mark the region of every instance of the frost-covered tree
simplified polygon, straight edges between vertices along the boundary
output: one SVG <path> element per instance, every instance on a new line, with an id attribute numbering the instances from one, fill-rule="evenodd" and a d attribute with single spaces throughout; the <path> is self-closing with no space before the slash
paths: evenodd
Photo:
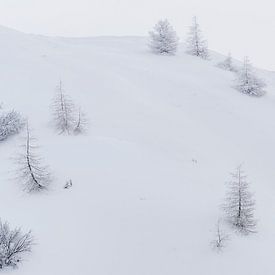
<path id="1" fill-rule="evenodd" d="M 87 130 L 87 119 L 85 113 L 82 112 L 80 107 L 78 111 L 78 116 L 76 125 L 74 129 L 74 134 L 77 135 L 85 133 Z"/>
<path id="2" fill-rule="evenodd" d="M 245 57 L 243 65 L 239 72 L 238 71 L 237 76 L 235 88 L 239 91 L 245 94 L 258 97 L 263 95 L 265 94 L 265 90 L 264 89 L 266 85 L 264 81 L 257 77 L 250 62 L 249 61 L 248 57 Z"/>
<path id="3" fill-rule="evenodd" d="M 24 152 L 20 153 L 16 159 L 18 165 L 17 176 L 17 180 L 22 184 L 24 191 L 30 192 L 34 192 L 46 190 L 52 179 L 48 167 L 42 164 L 42 159 L 37 153 L 38 146 L 35 145 L 35 138 L 32 137 L 27 123 L 26 132 L 26 136 L 24 144 L 22 146 Z"/>
<path id="4" fill-rule="evenodd" d="M 7 222 L 3 223 L 0 220 L 0 269 L 11 266 L 12 267 L 17 267 L 18 263 L 22 261 L 25 254 L 31 252 L 32 247 L 34 243 L 33 238 L 31 232 L 23 233 L 20 228 L 11 229 Z"/>
<path id="5" fill-rule="evenodd" d="M 244 234 L 249 234 L 247 233 L 255 232 L 256 222 L 255 217 L 254 219 L 255 202 L 252 194 L 249 190 L 249 184 L 246 179 L 246 176 L 240 165 L 232 175 L 231 173 L 232 179 L 229 183 L 229 188 L 223 208 L 225 212 L 228 222 L 238 231 Z"/>
<path id="6" fill-rule="evenodd" d="M 66 133 L 69 134 L 73 131 L 76 120 L 75 119 L 75 107 L 72 101 L 66 93 L 63 87 L 62 81 L 60 81 L 58 86 L 56 88 L 56 94 L 54 98 L 52 106 L 53 116 L 53 121 L 55 128 L 58 132 L 60 134 Z"/>
<path id="7" fill-rule="evenodd" d="M 196 17 L 193 17 L 193 24 L 190 26 L 189 35 L 186 42 L 187 49 L 187 53 L 192 55 L 200 57 L 204 59 L 207 59 L 209 56 L 208 50 L 207 41 L 203 39 L 202 33 Z"/>
<path id="8" fill-rule="evenodd" d="M 0 113 L 0 141 L 2 141 L 6 139 L 10 136 L 18 133 L 22 130 L 25 124 L 25 122 L 21 115 L 18 112 L 14 111 L 9 111 L 11 112 L 4 113 Z"/>
<path id="9" fill-rule="evenodd" d="M 229 235 L 228 235 L 222 230 L 221 225 L 221 220 L 219 219 L 216 225 L 215 232 L 215 236 L 211 244 L 214 250 L 220 251 L 225 247 L 226 243 L 229 239 Z"/>
<path id="10" fill-rule="evenodd" d="M 175 31 L 166 18 L 165 20 L 161 20 L 155 25 L 153 30 L 149 32 L 150 39 L 149 40 L 149 46 L 153 52 L 157 53 L 158 54 L 168 54 L 172 55 L 176 53 L 179 39 Z"/>
<path id="11" fill-rule="evenodd" d="M 227 57 L 226 56 L 225 60 L 217 64 L 218 67 L 224 70 L 230 71 L 233 72 L 237 72 L 237 70 L 235 66 L 233 64 L 232 58 L 230 52 Z"/>

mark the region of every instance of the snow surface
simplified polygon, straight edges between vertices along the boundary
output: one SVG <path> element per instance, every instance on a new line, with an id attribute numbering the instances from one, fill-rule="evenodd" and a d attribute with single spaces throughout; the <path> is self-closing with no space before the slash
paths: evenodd
<path id="1" fill-rule="evenodd" d="M 23 193 L 19 184 L 13 181 L 15 165 L 12 159 L 20 149 L 23 134 L 12 138 L 0 144 L 0 199 L 1 218 L 10 222 L 11 226 L 21 226 L 25 230 L 31 229 L 36 239 L 34 250 L 17 270 L 3 270 L 2 274 L 29 275 L 141 275 L 261 274 L 270 275 L 275 273 L 274 257 L 275 243 L 275 91 L 275 72 L 258 71 L 268 84 L 266 97 L 254 98 L 241 94 L 232 88 L 234 75 L 214 66 L 225 57 L 212 53 L 212 61 L 207 61 L 185 54 L 183 47 L 176 56 L 157 56 L 148 51 L 145 38 L 133 37 L 63 38 L 51 38 L 25 34 L 0 27 L 0 57 L 1 63 L 0 99 L 6 109 L 15 109 L 27 117 L 41 146 L 40 150 L 46 162 L 51 166 L 55 179 L 49 191 L 43 194 L 31 195 Z M 236 235 L 229 231 L 231 237 L 223 253 L 215 253 L 210 246 L 216 223 L 221 214 L 220 205 L 223 201 L 230 172 L 243 162 L 257 202 L 258 233 L 245 237 Z M 55 87 L 61 77 L 68 93 L 90 118 L 90 132 L 84 136 L 59 136 L 52 129 L 49 123 L 51 116 L 49 108 Z M 72 179 L 73 187 L 68 190 L 62 189 L 67 179 Z"/>

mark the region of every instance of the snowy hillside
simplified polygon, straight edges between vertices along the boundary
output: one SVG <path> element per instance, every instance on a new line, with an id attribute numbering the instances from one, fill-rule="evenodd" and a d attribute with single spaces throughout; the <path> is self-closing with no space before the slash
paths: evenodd
<path id="1" fill-rule="evenodd" d="M 1 27 L 0 32 L 0 92 L 0 101 L 6 109 L 15 109 L 27 117 L 39 144 L 45 162 L 50 165 L 54 180 L 49 191 L 39 194 L 26 194 L 13 179 L 16 167 L 13 158 L 20 149 L 23 133 L 0 143 L 0 199 L 1 219 L 10 223 L 12 227 L 21 226 L 25 230 L 32 230 L 36 243 L 33 251 L 16 270 L 4 269 L 2 274 L 31 275 L 145 275 L 257 274 L 274 275 L 275 225 L 275 73 L 258 71 L 267 83 L 267 94 L 260 98 L 253 98 L 242 94 L 232 88 L 234 75 L 215 66 L 224 57 L 212 53 L 212 59 L 207 61 L 185 54 L 183 47 L 176 56 L 159 56 L 148 52 L 146 38 L 132 37 L 105 37 L 76 39 L 62 38 L 52 38 L 24 34 Z M 222 214 L 220 207 L 225 195 L 229 174 L 242 162 L 256 199 L 257 234 L 240 236 L 229 231 L 230 240 L 222 253 L 217 253 L 211 249 L 210 243 L 213 238 L 216 221 Z M 83 136 L 56 135 L 50 124 L 51 118 L 50 106 L 57 82 L 62 79 L 67 92 L 77 104 L 82 106 L 90 120 L 89 132 Z M 67 191 L 63 187 L 68 179 L 73 180 L 73 187 Z"/>

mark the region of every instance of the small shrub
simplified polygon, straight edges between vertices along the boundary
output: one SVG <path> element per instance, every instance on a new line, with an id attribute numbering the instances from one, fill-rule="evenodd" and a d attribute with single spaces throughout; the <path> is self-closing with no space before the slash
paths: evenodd
<path id="1" fill-rule="evenodd" d="M 8 222 L 3 223 L 0 220 L 0 269 L 7 267 L 17 267 L 19 262 L 23 260 L 25 254 L 31 252 L 33 244 L 33 238 L 30 231 L 27 233 L 22 233 L 21 228 L 10 229 Z"/>
<path id="2" fill-rule="evenodd" d="M 0 114 L 0 142 L 6 139 L 10 136 L 18 133 L 21 131 L 25 124 L 25 122 L 21 115 L 17 112 L 15 111 L 11 111 L 9 112 Z"/>

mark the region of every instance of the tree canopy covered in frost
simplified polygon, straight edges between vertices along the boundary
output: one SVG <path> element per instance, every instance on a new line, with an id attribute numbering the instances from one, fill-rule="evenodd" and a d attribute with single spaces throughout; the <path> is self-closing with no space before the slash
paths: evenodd
<path id="1" fill-rule="evenodd" d="M 218 67 L 224 70 L 227 70 L 233 72 L 237 72 L 237 70 L 235 66 L 233 64 L 232 58 L 230 52 L 227 57 L 226 56 L 225 60 L 217 64 Z"/>
<path id="2" fill-rule="evenodd" d="M 10 136 L 18 133 L 21 131 L 25 124 L 25 122 L 21 115 L 18 112 L 14 111 L 9 111 L 11 112 L 4 113 L 0 113 L 0 141 L 2 141 L 6 139 Z"/>
<path id="3" fill-rule="evenodd" d="M 228 222 L 240 232 L 246 234 L 253 232 L 255 232 L 256 222 L 254 218 L 255 202 L 252 194 L 249 190 L 249 184 L 246 179 L 246 176 L 240 165 L 232 175 L 231 173 L 232 179 L 229 183 L 229 190 L 228 190 L 224 206 L 223 206 Z"/>
<path id="4" fill-rule="evenodd" d="M 75 107 L 72 101 L 67 94 L 66 94 L 61 81 L 60 81 L 58 86 L 56 88 L 56 94 L 54 98 L 52 106 L 53 116 L 53 121 L 55 128 L 58 132 L 60 134 L 66 133 L 69 134 L 72 132 L 76 123 L 75 114 Z"/>
<path id="5" fill-rule="evenodd" d="M 263 80 L 257 77 L 249 60 L 247 57 L 245 57 L 243 65 L 239 72 L 238 71 L 237 76 L 235 88 L 239 91 L 245 94 L 253 96 L 261 96 L 265 94 L 265 90 L 264 89 L 266 85 Z"/>
<path id="6" fill-rule="evenodd" d="M 200 57 L 204 59 L 207 59 L 209 55 L 208 52 L 207 41 L 203 39 L 203 37 L 196 17 L 193 17 L 193 24 L 190 26 L 189 35 L 187 39 L 186 45 L 187 47 L 187 53 L 193 55 Z"/>
<path id="7" fill-rule="evenodd" d="M 53 116 L 53 121 L 55 129 L 57 130 L 60 135 L 64 133 L 69 134 L 73 134 L 77 135 L 85 133 L 87 129 L 87 121 L 86 114 L 79 107 L 77 113 L 75 105 L 73 102 L 65 92 L 62 82 L 60 81 L 56 89 L 56 94 L 53 100 L 52 108 Z"/>
<path id="8" fill-rule="evenodd" d="M 177 50 L 179 38 L 178 38 L 176 33 L 172 26 L 170 24 L 167 19 L 163 20 L 160 20 L 155 26 L 153 30 L 149 32 L 150 39 L 149 42 L 149 46 L 153 52 L 160 54 L 175 54 Z"/>
<path id="9" fill-rule="evenodd" d="M 9 266 L 13 267 L 17 267 L 18 263 L 22 261 L 25 253 L 31 252 L 33 244 L 33 238 L 30 232 L 23 234 L 20 228 L 11 229 L 7 222 L 3 223 L 0 220 L 0 269 Z"/>

